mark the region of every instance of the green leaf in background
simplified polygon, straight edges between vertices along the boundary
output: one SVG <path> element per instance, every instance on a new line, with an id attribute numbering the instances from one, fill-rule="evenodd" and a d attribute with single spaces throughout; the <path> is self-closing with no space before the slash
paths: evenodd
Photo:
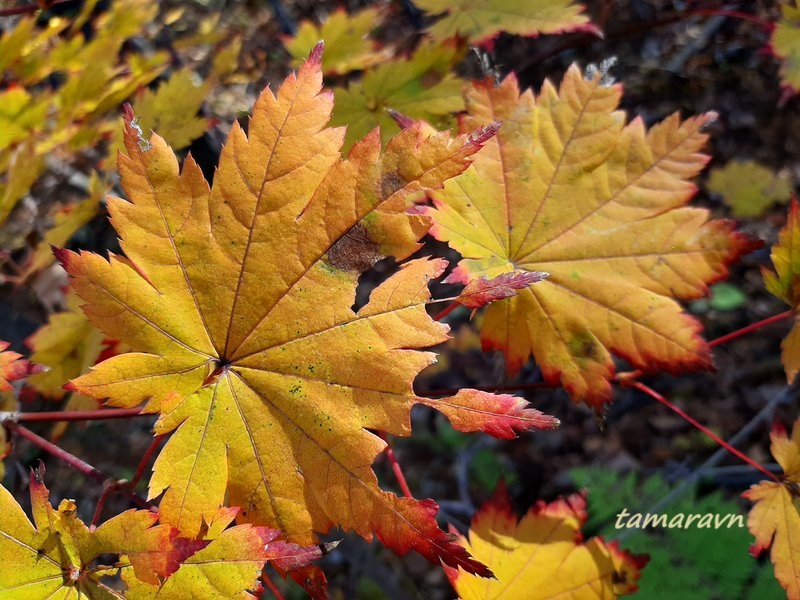
<path id="1" fill-rule="evenodd" d="M 626 476 L 605 468 L 587 467 L 570 470 L 570 476 L 577 486 L 588 489 L 588 501 L 593 510 L 584 530 L 587 536 L 600 533 L 607 540 L 617 539 L 623 532 L 631 532 L 623 544 L 630 552 L 650 554 L 650 561 L 642 573 L 638 597 L 654 600 L 673 600 L 677 598 L 690 598 L 694 600 L 719 600 L 754 598 L 761 600 L 783 599 L 785 595 L 774 577 L 771 563 L 754 559 L 748 551 L 752 538 L 746 527 L 696 528 L 697 520 L 687 529 L 652 528 L 628 530 L 615 528 L 616 516 L 624 508 L 631 514 L 644 513 L 670 492 L 670 488 L 661 477 L 653 476 L 640 481 L 632 473 Z M 742 515 L 746 516 L 738 504 L 725 498 L 719 491 L 700 497 L 691 490 L 658 513 L 668 515 L 668 520 L 679 513 L 688 514 Z"/>
<path id="2" fill-rule="evenodd" d="M 690 306 L 691 311 L 698 314 L 706 313 L 710 310 L 725 311 L 730 311 L 735 310 L 743 306 L 747 301 L 747 297 L 741 289 L 734 285 L 729 283 L 720 283 L 710 287 L 710 297 L 692 302 Z"/>

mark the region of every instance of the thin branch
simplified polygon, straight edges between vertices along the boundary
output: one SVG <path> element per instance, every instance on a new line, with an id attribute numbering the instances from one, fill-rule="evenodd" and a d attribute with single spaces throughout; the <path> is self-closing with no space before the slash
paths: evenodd
<path id="1" fill-rule="evenodd" d="M 33 13 L 43 9 L 37 2 L 30 4 L 2 9 L 0 9 L 0 18 Z M 55 0 L 47 6 L 48 9 L 54 6 L 74 2 L 77 0 Z"/>
<path id="2" fill-rule="evenodd" d="M 284 600 L 284 597 L 266 572 L 262 572 L 261 576 L 261 580 L 265 587 L 271 591 L 277 600 Z"/>
<path id="3" fill-rule="evenodd" d="M 5 420 L 2 425 L 10 432 L 15 433 L 62 461 L 91 479 L 104 485 L 108 482 L 119 483 L 116 479 L 107 475 L 93 466 L 12 420 Z M 125 493 L 132 502 L 142 508 L 149 509 L 153 506 L 143 498 L 133 492 L 127 491 Z"/>
<path id="4" fill-rule="evenodd" d="M 155 436 L 151 444 L 143 456 L 138 466 L 134 476 L 130 483 L 130 488 L 133 490 L 137 486 L 143 475 L 145 469 L 150 459 L 160 444 L 164 437 L 164 434 Z"/>
<path id="5" fill-rule="evenodd" d="M 152 416 L 141 412 L 142 408 L 133 408 L 131 409 L 103 409 L 80 411 L 55 411 L 33 412 L 0 411 L 0 422 L 12 421 L 19 422 L 42 422 L 65 421 L 83 421 L 126 418 L 140 416 Z"/>
<path id="6" fill-rule="evenodd" d="M 648 386 L 637 381 L 628 384 L 628 385 L 646 394 L 660 403 L 666 406 L 729 452 L 761 472 L 769 478 L 779 483 L 781 482 L 781 478 L 731 445 L 705 426 L 700 423 L 680 408 L 668 400 L 663 396 Z"/>
<path id="7" fill-rule="evenodd" d="M 456 309 L 461 306 L 460 302 L 454 301 L 444 309 L 438 313 L 433 317 L 435 321 L 440 321 Z"/>
<path id="8" fill-rule="evenodd" d="M 669 493 L 643 512 L 650 514 L 661 512 L 688 491 L 711 469 L 717 466 L 728 454 L 727 448 L 719 448 L 690 475 L 682 479 L 680 484 Z M 787 386 L 779 393 L 773 396 L 752 419 L 728 440 L 728 445 L 735 446 L 747 439 L 762 422 L 771 420 L 777 406 L 784 404 L 789 404 L 798 389 L 792 386 Z M 624 531 L 616 537 L 617 541 L 622 542 L 627 538 L 641 530 L 631 528 Z"/>
<path id="9" fill-rule="evenodd" d="M 771 324 L 791 318 L 795 315 L 793 310 L 788 310 L 764 319 L 724 335 L 708 342 L 709 347 L 713 347 L 727 343 L 727 342 Z"/>
<path id="10" fill-rule="evenodd" d="M 400 465 L 390 445 L 386 435 L 382 432 L 378 432 L 379 437 L 386 443 L 386 454 L 399 485 L 399 486 L 405 497 L 410 498 L 414 497 L 410 490 Z"/>

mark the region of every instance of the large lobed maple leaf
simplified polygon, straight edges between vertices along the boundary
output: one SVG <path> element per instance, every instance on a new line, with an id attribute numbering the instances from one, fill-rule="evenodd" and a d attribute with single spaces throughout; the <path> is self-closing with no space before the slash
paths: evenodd
<path id="1" fill-rule="evenodd" d="M 647 562 L 647 556 L 633 555 L 619 548 L 615 542 L 608 543 L 598 536 L 585 541 L 581 530 L 588 517 L 584 494 L 576 494 L 547 503 L 539 501 L 518 521 L 511 507 L 505 485 L 501 482 L 492 499 L 484 504 L 473 517 L 468 537 L 459 537 L 459 541 L 477 558 L 485 562 L 495 573 L 497 579 L 486 581 L 452 567 L 445 567 L 445 572 L 460 598 L 467 600 L 488 600 L 506 598 L 525 598 L 529 600 L 568 598 L 608 600 L 637 591 L 640 572 Z"/>
<path id="2" fill-rule="evenodd" d="M 771 444 L 771 453 L 783 470 L 782 482 L 764 481 L 754 485 L 742 496 L 755 504 L 749 514 L 747 525 L 750 531 L 755 537 L 755 542 L 751 548 L 751 553 L 756 557 L 764 551 L 771 548 L 770 556 L 774 566 L 776 577 L 786 591 L 788 600 L 800 600 L 800 419 L 796 421 L 790 438 L 782 425 L 776 424 L 770 434 Z"/>
<path id="3" fill-rule="evenodd" d="M 240 519 L 281 529 L 291 541 L 306 545 L 335 525 L 370 538 L 374 530 L 386 545 L 401 553 L 413 548 L 429 558 L 485 575 L 490 573 L 436 526 L 436 503 L 400 497 L 380 489 L 370 465 L 386 444 L 369 429 L 410 435 L 410 407 L 419 401 L 441 409 L 461 430 L 481 429 L 506 438 L 523 429 L 554 427 L 558 422 L 524 406 L 522 399 L 467 390 L 445 400 L 418 398 L 411 387 L 416 374 L 434 360 L 434 354 L 417 350 L 446 340 L 447 327 L 433 321 L 425 311 L 429 280 L 443 272 L 444 260 L 413 260 L 372 292 L 368 303 L 356 313 L 352 309 L 359 274 L 381 255 L 408 257 L 427 227 L 422 217 L 405 215 L 407 197 L 436 186 L 462 171 L 494 128 L 454 139 L 445 134 L 427 137 L 414 127 L 397 135 L 382 153 L 377 129 L 353 147 L 346 161 L 340 154 L 344 130 L 325 128 L 332 108 L 332 94 L 321 93 L 320 46 L 296 74 L 290 75 L 276 94 L 266 89 L 255 105 L 247 136 L 237 124 L 231 130 L 211 189 L 191 156 L 180 171 L 174 154 L 158 135 L 142 141 L 128 121 L 125 135 L 128 154 L 119 158 L 123 187 L 131 202 L 111 197 L 107 205 L 127 258 L 59 252 L 91 321 L 110 336 L 127 344 L 136 351 L 109 359 L 71 383 L 71 388 L 115 406 L 135 406 L 147 400 L 147 412 L 160 412 L 155 433 L 174 432 L 155 463 L 149 494 L 160 499 L 161 518 L 192 538 L 226 501 L 242 508 Z"/>
<path id="4" fill-rule="evenodd" d="M 465 131 L 493 121 L 504 122 L 497 136 L 489 141 L 468 170 L 432 194 L 435 208 L 426 211 L 435 219 L 431 234 L 448 243 L 464 257 L 449 279 L 465 283 L 483 276 L 491 278 L 510 271 L 544 271 L 550 277 L 488 308 L 481 327 L 483 347 L 504 350 L 509 373 L 516 373 L 532 353 L 548 381 L 563 384 L 575 400 L 582 400 L 599 410 L 611 398 L 612 352 L 640 369 L 676 371 L 687 368 L 710 368 L 710 350 L 699 334 L 701 324 L 683 312 L 674 298 L 690 299 L 705 295 L 708 284 L 726 276 L 728 264 L 756 245 L 727 221 L 708 221 L 708 210 L 684 207 L 697 188 L 689 181 L 709 160 L 700 151 L 707 138 L 701 129 L 714 118 L 713 113 L 681 121 L 676 114 L 646 131 L 641 118 L 624 125 L 624 114 L 617 110 L 621 87 L 606 85 L 601 73 L 585 77 L 573 65 L 558 90 L 546 81 L 537 99 L 530 90 L 521 94 L 513 74 L 496 87 L 491 80 L 474 84 L 467 94 L 467 111 L 459 126 Z"/>

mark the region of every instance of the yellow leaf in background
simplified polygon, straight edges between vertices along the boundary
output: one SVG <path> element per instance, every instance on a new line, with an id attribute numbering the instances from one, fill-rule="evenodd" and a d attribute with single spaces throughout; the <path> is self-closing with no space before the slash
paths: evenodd
<path id="1" fill-rule="evenodd" d="M 383 145 L 399 131 L 399 127 L 388 111 L 392 109 L 410 118 L 428 121 L 440 130 L 449 128 L 453 122 L 451 114 L 463 110 L 464 104 L 462 93 L 464 82 L 451 69 L 465 54 L 454 45 L 439 45 L 431 43 L 422 43 L 410 57 L 388 61 L 366 72 L 360 82 L 352 83 L 346 88 L 334 88 L 335 106 L 330 124 L 348 126 L 343 150 L 347 151 L 357 139 L 361 138 L 376 127 L 380 127 Z"/>
<path id="2" fill-rule="evenodd" d="M 211 87 L 211 83 L 201 81 L 198 76 L 188 69 L 182 69 L 173 73 L 169 79 L 159 85 L 157 90 L 147 89 L 137 96 L 133 105 L 138 118 L 138 123 L 145 135 L 154 130 L 172 146 L 177 149 L 188 147 L 192 141 L 202 136 L 209 127 L 208 120 L 198 115 Z M 116 154 L 112 157 L 115 161 Z"/>
<path id="3" fill-rule="evenodd" d="M 46 268 L 55 262 L 52 247 L 64 247 L 79 229 L 91 221 L 98 214 L 101 201 L 111 187 L 94 172 L 89 181 L 89 197 L 80 202 L 60 207 L 53 216 L 53 226 L 45 232 L 43 240 L 39 243 L 31 257 L 25 264 L 22 279 L 26 279 L 32 275 Z"/>
<path id="4" fill-rule="evenodd" d="M 15 28 L 0 37 L 0 51 L 9 52 L 0 59 L 0 66 L 6 80 L 17 85 L 0 94 L 0 224 L 3 224 L 18 201 L 27 194 L 44 169 L 43 156 L 67 150 L 73 152 L 94 145 L 107 131 L 103 118 L 137 89 L 155 79 L 167 64 L 167 53 L 160 52 L 144 57 L 134 54 L 122 59 L 120 51 L 126 40 L 140 31 L 157 14 L 158 6 L 145 0 L 122 0 L 111 4 L 108 11 L 97 17 L 94 35 L 89 39 L 79 32 L 64 33 L 69 21 L 53 18 L 35 35 L 35 17 L 23 18 Z M 60 83 L 55 90 L 47 86 L 34 87 L 57 72 Z"/>
<path id="5" fill-rule="evenodd" d="M 23 87 L 14 87 L 0 93 L 0 151 L 4 151 L 14 144 L 25 140 L 44 127 L 51 100 L 48 94 L 41 97 L 33 98 Z"/>
<path id="6" fill-rule="evenodd" d="M 44 158 L 35 152 L 33 139 L 22 143 L 13 151 L 6 155 L 5 172 L 0 171 L 0 176 L 4 175 L 4 181 L 0 177 L 0 226 L 4 223 L 18 201 L 25 196 L 42 173 L 44 166 Z M 5 246 L 5 236 L 0 232 L 0 247 Z"/>
<path id="7" fill-rule="evenodd" d="M 579 30 L 590 31 L 597 31 L 590 23 L 588 17 L 583 14 L 584 7 L 569 0 L 415 0 L 416 6 L 432 15 L 446 14 L 428 29 L 429 35 L 436 40 L 442 40 L 459 36 L 466 39 L 470 44 L 477 44 L 493 38 L 501 31 L 522 36 L 534 36 Z"/>
<path id="8" fill-rule="evenodd" d="M 622 89 L 604 85 L 600 74 L 586 78 L 573 65 L 558 90 L 546 81 L 537 99 L 529 90 L 521 94 L 513 74 L 496 87 L 492 81 L 475 84 L 467 95 L 467 114 L 458 122 L 465 131 L 493 121 L 503 122 L 498 135 L 487 143 L 468 171 L 431 193 L 436 208 L 427 211 L 435 219 L 431 234 L 449 244 L 464 257 L 448 280 L 466 283 L 482 276 L 492 278 L 510 271 L 543 271 L 550 277 L 488 307 L 480 330 L 484 347 L 504 350 L 509 374 L 516 374 L 532 353 L 548 382 L 563 385 L 572 396 L 600 410 L 611 399 L 612 352 L 639 369 L 676 371 L 710 367 L 710 350 L 699 334 L 702 325 L 684 312 L 674 298 L 693 299 L 707 294 L 707 285 L 726 276 L 728 264 L 757 245 L 734 231 L 733 222 L 709 221 L 708 210 L 684 206 L 697 189 L 690 181 L 708 161 L 700 151 L 707 137 L 701 130 L 715 116 L 705 115 L 682 122 L 676 114 L 647 131 L 639 118 L 625 126 L 625 114 L 616 110 Z"/>
<path id="9" fill-rule="evenodd" d="M 468 538 L 461 537 L 459 542 L 475 557 L 485 562 L 494 572 L 496 579 L 490 580 L 478 578 L 459 569 L 445 566 L 445 572 L 460 598 L 467 600 L 523 599 L 536 600 L 570 598 L 576 600 L 610 600 L 636 591 L 640 572 L 647 562 L 647 557 L 633 555 L 619 548 L 615 542 L 608 543 L 598 536 L 584 541 L 581 529 L 588 517 L 584 494 L 575 494 L 549 503 L 537 502 L 519 521 L 511 508 L 505 486 L 501 483 L 491 500 L 484 504 L 473 517 Z"/>
<path id="10" fill-rule="evenodd" d="M 800 92 L 800 9 L 785 1 L 781 6 L 781 15 L 772 32 L 770 40 L 770 47 L 775 55 L 781 60 L 780 74 L 783 84 L 795 90 Z"/>
<path id="11" fill-rule="evenodd" d="M 741 495 L 755 504 L 750 511 L 747 524 L 750 531 L 755 537 L 755 542 L 751 548 L 751 552 L 755 557 L 767 549 L 771 549 L 770 556 L 774 566 L 776 577 L 786 591 L 788 600 L 800 600 L 800 515 L 800 420 L 796 420 L 790 439 L 782 426 L 776 425 L 770 434 L 772 455 L 783 469 L 782 482 L 764 481 L 754 485 Z"/>
<path id="12" fill-rule="evenodd" d="M 90 323 L 79 307 L 79 300 L 73 291 L 67 295 L 67 310 L 51 315 L 47 324 L 27 339 L 26 343 L 33 353 L 31 357 L 33 361 L 48 367 L 48 371 L 29 377 L 28 384 L 45 396 L 57 400 L 62 398 L 66 393 L 62 386 L 70 380 L 86 372 L 95 364 L 103 349 L 104 335 Z"/>
<path id="13" fill-rule="evenodd" d="M 255 105 L 247 134 L 234 122 L 211 187 L 191 156 L 181 165 L 162 138 L 141 139 L 130 118 L 126 124 L 126 155 L 119 158 L 122 187 L 130 201 L 110 197 L 107 205 L 126 257 L 59 252 L 90 321 L 110 336 L 131 346 L 134 351 L 102 362 L 68 387 L 118 407 L 147 403 L 145 411 L 160 413 L 155 432 L 172 434 L 155 463 L 149 494 L 160 499 L 161 518 L 193 538 L 225 502 L 242 507 L 241 520 L 278 527 L 291 541 L 307 545 L 335 525 L 370 539 L 375 531 L 385 544 L 401 554 L 413 549 L 434 560 L 489 574 L 437 527 L 435 502 L 399 497 L 380 488 L 371 464 L 386 445 L 372 430 L 409 436 L 411 406 L 422 401 L 413 391 L 413 379 L 435 356 L 419 350 L 445 341 L 447 328 L 427 315 L 428 282 L 444 270 L 444 261 L 423 259 L 410 262 L 371 292 L 369 302 L 356 313 L 352 309 L 360 273 L 388 251 L 401 260 L 414 251 L 423 232 L 405 212 L 409 196 L 437 187 L 463 170 L 494 128 L 451 139 L 446 133 L 425 137 L 413 126 L 391 140 L 383 153 L 377 131 L 353 147 L 346 161 L 339 153 L 344 130 L 326 127 L 333 107 L 332 94 L 322 92 L 319 46 L 297 73 L 290 75 L 275 93 L 265 89 Z M 492 416 L 487 425 L 504 434 L 540 423 L 520 399 L 497 398 L 512 414 Z M 477 410 L 495 397 L 475 390 L 463 390 L 445 413 L 475 428 Z"/>
<path id="14" fill-rule="evenodd" d="M 788 201 L 791 195 L 791 185 L 788 180 L 754 161 L 735 161 L 712 171 L 708 184 L 708 189 L 723 196 L 725 203 L 730 206 L 733 214 L 738 217 L 756 217 L 762 215 L 766 209 L 777 203 L 784 203 Z"/>
<path id="15" fill-rule="evenodd" d="M 388 59 L 391 54 L 391 50 L 377 50 L 374 42 L 368 38 L 369 33 L 381 25 L 383 11 L 373 6 L 350 15 L 341 7 L 330 14 L 320 27 L 309 21 L 302 22 L 295 36 L 287 38 L 284 43 L 287 50 L 293 58 L 292 66 L 298 67 L 320 39 L 325 41 L 325 53 L 323 57 L 323 73 L 343 75 L 352 71 L 365 69 Z"/>
<path id="16" fill-rule="evenodd" d="M 770 249 L 774 271 L 762 266 L 762 274 L 765 286 L 769 292 L 790 305 L 795 314 L 793 327 L 781 344 L 782 352 L 781 358 L 789 384 L 793 382 L 800 371 L 800 326 L 798 322 L 798 311 L 800 307 L 800 205 L 797 200 L 793 199 L 790 206 L 786 225 L 780 232 L 778 242 Z"/>

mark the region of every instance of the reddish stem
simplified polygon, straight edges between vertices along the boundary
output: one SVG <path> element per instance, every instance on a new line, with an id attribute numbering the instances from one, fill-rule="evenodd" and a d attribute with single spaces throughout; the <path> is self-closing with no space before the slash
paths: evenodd
<path id="1" fill-rule="evenodd" d="M 284 600 L 284 597 L 272 581 L 268 574 L 262 571 L 261 580 L 265 587 L 271 591 L 274 595 L 277 600 Z"/>
<path id="2" fill-rule="evenodd" d="M 12 417 L 14 421 L 21 422 L 81 421 L 125 418 L 139 416 L 149 416 L 141 412 L 141 408 L 133 408 L 131 409 L 103 409 L 80 411 L 56 411 L 36 412 L 14 413 Z"/>
<path id="3" fill-rule="evenodd" d="M 434 321 L 440 321 L 452 312 L 461 305 L 458 301 L 454 301 L 444 309 L 434 316 Z"/>
<path id="4" fill-rule="evenodd" d="M 143 456 L 131 481 L 120 480 L 116 481 L 107 480 L 104 485 L 103 492 L 98 500 L 91 524 L 96 525 L 100 520 L 105 503 L 108 497 L 113 493 L 120 490 L 129 491 L 133 491 L 141 478 L 148 463 L 164 436 L 160 435 L 155 437 L 151 444 Z"/>
<path id="5" fill-rule="evenodd" d="M 50 454 L 68 464 L 88 477 L 98 482 L 103 483 L 109 478 L 94 467 L 56 445 L 36 434 L 12 420 L 7 420 L 3 424 L 8 430 L 17 434 L 33 443 Z"/>
<path id="6" fill-rule="evenodd" d="M 121 488 L 120 483 L 112 480 L 106 480 L 103 487 L 103 490 L 98 500 L 91 522 L 91 526 L 96 526 L 99 522 L 106 501 L 111 494 Z"/>
<path id="7" fill-rule="evenodd" d="M 708 342 L 709 347 L 714 347 L 728 342 L 741 336 L 771 324 L 791 318 L 794 314 L 794 310 L 787 310 L 785 312 L 772 316 L 729 333 Z"/>
<path id="8" fill-rule="evenodd" d="M 33 432 L 12 420 L 6 420 L 3 423 L 7 430 L 16 434 L 26 439 L 48 453 L 69 465 L 91 479 L 103 484 L 109 481 L 115 482 L 115 479 L 105 474 L 86 462 Z M 126 494 L 134 503 L 142 508 L 150 508 L 150 504 L 138 495 L 128 491 Z"/>
<path id="9" fill-rule="evenodd" d="M 652 398 L 666 406 L 729 452 L 776 482 L 781 483 L 780 478 L 757 462 L 729 444 L 709 429 L 697 421 L 687 413 L 654 390 L 641 382 L 636 381 L 626 384 L 648 395 Z"/>
<path id="10" fill-rule="evenodd" d="M 378 432 L 379 437 L 387 443 L 385 451 L 401 490 L 405 497 L 410 498 L 414 497 L 410 490 L 400 465 L 390 445 L 386 435 L 382 432 Z"/>
<path id="11" fill-rule="evenodd" d="M 135 490 L 135 488 L 142 477 L 145 469 L 150 459 L 160 444 L 164 436 L 165 435 L 156 435 L 142 458 L 138 466 L 134 476 L 130 483 L 130 488 Z"/>
<path id="12" fill-rule="evenodd" d="M 3 9 L 0 9 L 0 17 L 6 17 L 32 13 L 43 9 L 37 4 L 29 4 L 20 6 Z M 49 8 L 56 5 L 73 2 L 76 0 L 55 0 L 46 7 Z"/>

